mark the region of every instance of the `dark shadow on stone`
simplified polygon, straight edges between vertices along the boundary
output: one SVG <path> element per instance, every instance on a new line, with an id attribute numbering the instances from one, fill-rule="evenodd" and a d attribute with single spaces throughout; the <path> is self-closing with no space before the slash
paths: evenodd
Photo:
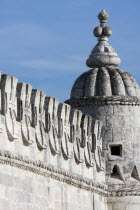
<path id="1" fill-rule="evenodd" d="M 123 178 L 120 171 L 119 167 L 116 165 L 115 165 L 113 169 L 111 174 L 111 178 L 118 179 L 123 181 Z"/>

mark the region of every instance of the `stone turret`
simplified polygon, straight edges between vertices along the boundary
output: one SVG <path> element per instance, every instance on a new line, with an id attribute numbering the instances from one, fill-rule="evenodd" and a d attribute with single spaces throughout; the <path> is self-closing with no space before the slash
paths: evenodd
<path id="1" fill-rule="evenodd" d="M 72 87 L 70 99 L 65 102 L 71 105 L 71 106 L 80 110 L 84 113 L 90 115 L 97 120 L 101 120 L 103 124 L 102 134 L 103 142 L 103 152 L 106 162 L 106 179 L 108 184 L 109 190 L 120 190 L 130 189 L 129 187 L 132 183 L 135 186 L 139 185 L 140 177 L 140 140 L 140 92 L 138 84 L 131 74 L 117 67 L 120 63 L 120 59 L 115 51 L 108 43 L 108 38 L 112 33 L 112 29 L 106 26 L 106 22 L 109 16 L 104 10 L 98 15 L 100 22 L 100 26 L 94 28 L 94 35 L 98 38 L 98 42 L 91 52 L 86 62 L 87 66 L 92 68 L 79 76 Z"/>

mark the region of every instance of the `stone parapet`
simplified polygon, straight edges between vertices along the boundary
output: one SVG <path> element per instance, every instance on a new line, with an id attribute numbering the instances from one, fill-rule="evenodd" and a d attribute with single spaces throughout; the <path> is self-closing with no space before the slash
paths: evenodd
<path id="1" fill-rule="evenodd" d="M 57 180 L 59 176 L 66 176 L 70 184 L 76 181 L 76 182 L 81 181 L 76 185 L 81 187 L 85 183 L 87 188 L 94 190 L 94 186 L 99 189 L 105 189 L 105 181 L 104 170 L 105 162 L 102 156 L 102 144 L 101 133 L 102 123 L 97 120 L 95 121 L 91 116 L 83 114 L 81 111 L 73 109 L 68 105 L 64 103 L 60 103 L 56 98 L 46 96 L 43 91 L 32 89 L 31 85 L 24 83 L 18 83 L 17 78 L 7 75 L 2 75 L 0 82 L 0 95 L 1 99 L 0 114 L 0 140 L 1 138 L 0 146 L 1 148 L 0 157 L 7 157 L 7 162 L 11 161 L 12 162 L 18 161 L 19 166 L 23 161 L 25 165 L 28 164 L 28 168 L 33 168 L 33 166 L 43 168 L 43 170 L 51 171 L 53 174 L 57 173 Z M 101 173 L 101 177 L 97 175 Z"/>

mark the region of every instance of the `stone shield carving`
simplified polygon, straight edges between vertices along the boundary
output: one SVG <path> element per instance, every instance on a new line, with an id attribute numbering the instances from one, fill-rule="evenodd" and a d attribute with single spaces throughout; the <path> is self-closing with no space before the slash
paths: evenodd
<path id="1" fill-rule="evenodd" d="M 58 137 L 58 115 L 57 117 L 58 105 L 59 103 L 57 99 L 55 98 L 50 97 L 46 97 L 45 101 L 46 107 L 46 127 L 49 138 L 49 141 L 50 149 L 53 154 L 57 154 L 61 152 L 60 147 L 60 143 Z"/>
<path id="2" fill-rule="evenodd" d="M 23 83 L 18 83 L 17 86 L 17 99 L 18 105 L 17 103 L 18 109 L 17 109 L 18 111 L 17 120 L 21 122 L 21 132 L 23 141 L 25 145 L 29 145 L 33 143 L 35 139 L 35 129 L 31 126 L 32 120 L 31 115 L 32 117 L 31 108 L 31 95 L 32 89 L 31 85 Z"/>
<path id="3" fill-rule="evenodd" d="M 96 120 L 94 124 L 93 132 L 94 146 L 94 150 L 96 165 L 98 170 L 104 170 L 104 166 L 102 154 L 102 139 L 101 135 L 102 123 L 101 121 Z"/>
<path id="4" fill-rule="evenodd" d="M 93 148 L 92 133 L 91 129 L 92 121 L 92 117 L 91 117 L 87 115 L 83 115 L 82 118 L 82 126 L 81 124 L 82 130 L 82 146 L 84 149 L 85 162 L 88 167 L 93 167 L 94 165 L 94 157 Z"/>
<path id="5" fill-rule="evenodd" d="M 5 116 L 5 120 L 6 128 L 9 140 L 13 141 L 13 140 L 18 138 L 19 136 L 16 124 L 17 112 L 17 99 L 16 94 L 17 78 L 7 75 L 2 75 L 1 83 L 1 87 L 2 101 L 3 101 L 2 106 L 2 112 Z"/>
<path id="6" fill-rule="evenodd" d="M 61 145 L 62 151 L 63 154 L 66 159 L 72 158 L 73 152 L 73 145 L 71 141 L 70 143 L 70 118 L 69 120 L 70 116 L 70 106 L 66 104 L 59 104 L 58 114 L 59 118 L 59 137 L 61 141 Z"/>
<path id="7" fill-rule="evenodd" d="M 71 141 L 73 142 L 74 152 L 75 159 L 77 163 L 82 163 L 84 160 L 84 148 L 81 147 L 82 133 L 81 126 L 82 112 L 81 112 L 77 110 L 72 110 L 71 116 L 72 114 L 71 122 L 72 120 L 71 127 Z"/>
<path id="8" fill-rule="evenodd" d="M 48 135 L 45 129 L 45 93 L 43 91 L 37 90 L 32 90 L 31 103 L 32 101 L 32 124 L 34 128 L 35 126 L 35 135 L 38 148 L 42 150 L 47 148 L 48 136 Z"/>

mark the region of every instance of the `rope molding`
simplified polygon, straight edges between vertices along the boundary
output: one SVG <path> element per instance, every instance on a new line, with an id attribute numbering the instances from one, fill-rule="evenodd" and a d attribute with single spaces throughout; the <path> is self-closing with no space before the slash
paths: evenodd
<path id="1" fill-rule="evenodd" d="M 97 193 L 104 196 L 107 196 L 106 185 L 105 185 L 98 183 L 93 182 L 91 179 L 87 179 L 75 174 L 72 174 L 65 170 L 56 168 L 54 166 L 50 165 L 48 165 L 42 161 L 38 160 L 39 161 L 30 160 L 28 157 L 20 155 L 14 154 L 8 151 L 4 151 L 0 150 L 0 164 L 6 164 L 20 168 L 24 170 L 30 171 L 39 175 L 42 175 L 46 177 L 50 177 L 56 180 L 58 180 L 66 183 L 81 189 Z"/>
<path id="2" fill-rule="evenodd" d="M 99 183 L 96 183 L 90 179 L 86 179 L 78 175 L 74 174 L 70 174 L 68 171 L 61 169 L 56 168 L 51 165 L 48 165 L 42 161 L 37 161 L 29 160 L 29 158 L 28 157 L 14 154 L 14 156 L 11 152 L 7 151 L 4 151 L 0 150 L 0 164 L 5 164 L 9 165 L 25 170 L 29 171 L 42 176 L 49 177 L 59 181 L 63 182 L 81 189 L 107 197 L 114 197 L 133 196 L 140 196 L 140 191 L 138 190 L 128 189 L 121 191 L 112 191 L 107 190 L 107 186 Z"/>
<path id="3" fill-rule="evenodd" d="M 78 107 L 94 105 L 123 105 L 136 106 L 140 106 L 140 100 L 136 97 L 131 97 L 133 96 L 129 97 L 115 96 L 105 96 L 107 97 L 99 96 L 94 96 L 96 97 L 85 98 L 87 97 L 80 98 L 76 98 L 70 99 L 64 102 L 72 106 L 73 107 Z"/>

